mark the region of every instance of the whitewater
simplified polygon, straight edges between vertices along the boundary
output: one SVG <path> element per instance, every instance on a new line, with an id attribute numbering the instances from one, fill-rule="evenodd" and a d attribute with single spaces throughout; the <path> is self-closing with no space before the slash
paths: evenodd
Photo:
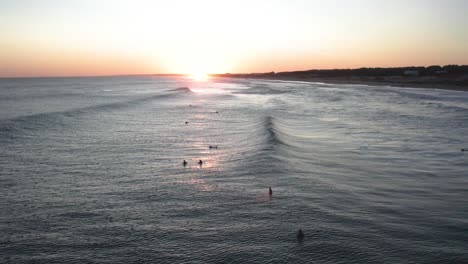
<path id="1" fill-rule="evenodd" d="M 38 78 L 0 79 L 0 263 L 457 263 L 468 262 L 468 93 L 442 90 L 244 79 L 213 79 L 206 81 L 194 81 L 186 77 L 127 76 L 123 77 Z M 299 242 L 295 236 L 300 228 L 306 236 Z"/>

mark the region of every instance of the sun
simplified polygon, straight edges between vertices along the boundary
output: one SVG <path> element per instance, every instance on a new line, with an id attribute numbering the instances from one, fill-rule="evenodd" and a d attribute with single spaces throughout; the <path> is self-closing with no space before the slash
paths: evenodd
<path id="1" fill-rule="evenodd" d="M 209 74 L 205 72 L 195 72 L 190 74 L 191 79 L 195 80 L 196 81 L 205 81 L 209 79 Z"/>

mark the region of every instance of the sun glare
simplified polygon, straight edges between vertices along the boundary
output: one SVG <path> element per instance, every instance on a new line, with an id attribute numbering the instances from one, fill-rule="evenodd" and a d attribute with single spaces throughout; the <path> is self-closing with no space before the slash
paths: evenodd
<path id="1" fill-rule="evenodd" d="M 209 75 L 207 73 L 203 72 L 197 72 L 190 74 L 190 76 L 193 80 L 198 81 L 206 81 L 209 77 Z"/>

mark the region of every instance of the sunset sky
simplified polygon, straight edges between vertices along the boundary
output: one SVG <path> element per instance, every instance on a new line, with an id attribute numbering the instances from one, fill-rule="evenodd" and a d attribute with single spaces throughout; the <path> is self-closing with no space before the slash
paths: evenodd
<path id="1" fill-rule="evenodd" d="M 15 76 L 62 76 L 207 72 L 214 73 L 257 72 L 299 70 L 318 68 L 341 68 L 460 64 L 468 64 L 468 1 L 462 0 L 331 0 L 327 1 L 319 0 L 186 0 L 157 1 L 143 0 L 126 1 L 120 0 L 69 0 L 65 1 L 45 0 L 0 0 L 0 77 Z"/>

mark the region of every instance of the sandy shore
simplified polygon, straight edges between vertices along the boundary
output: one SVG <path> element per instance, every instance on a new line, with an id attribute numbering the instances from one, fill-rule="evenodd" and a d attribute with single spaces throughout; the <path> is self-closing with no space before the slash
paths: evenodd
<path id="1" fill-rule="evenodd" d="M 298 76 L 265 75 L 258 76 L 252 75 L 226 75 L 217 75 L 218 77 L 235 78 L 260 79 L 292 81 L 315 82 L 320 82 L 334 84 L 351 84 L 381 86 L 401 87 L 412 88 L 425 88 L 449 90 L 468 92 L 468 85 L 456 83 L 457 84 L 451 84 L 452 80 L 446 80 L 438 78 L 416 77 L 388 77 L 384 78 L 368 77 L 320 77 Z"/>

